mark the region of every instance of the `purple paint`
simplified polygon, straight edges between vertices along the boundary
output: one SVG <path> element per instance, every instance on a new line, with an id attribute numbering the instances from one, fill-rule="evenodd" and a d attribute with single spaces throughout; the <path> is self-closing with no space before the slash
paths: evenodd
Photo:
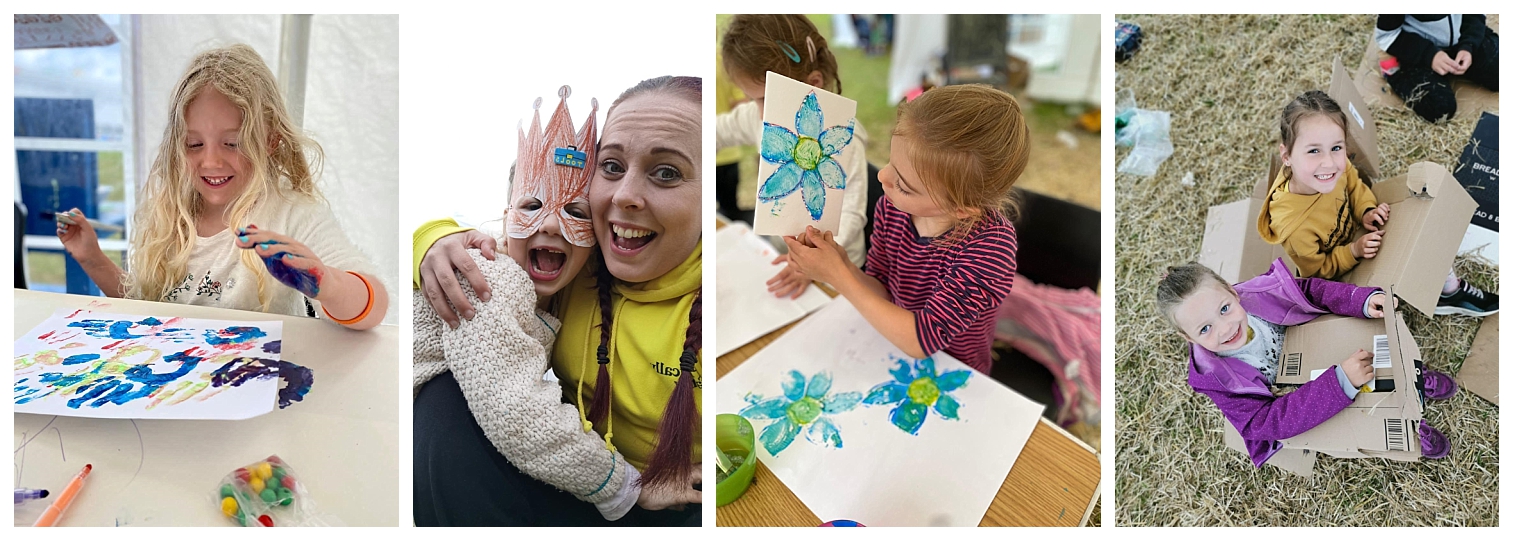
<path id="1" fill-rule="evenodd" d="M 271 275 L 284 284 L 299 291 L 312 299 L 318 295 L 323 277 L 318 268 L 300 269 L 287 264 L 287 259 L 298 256 L 285 252 L 261 258 Z"/>
<path id="2" fill-rule="evenodd" d="M 272 341 L 264 344 L 261 350 L 266 353 L 281 353 L 281 340 L 276 341 Z"/>
<path id="3" fill-rule="evenodd" d="M 276 376 L 282 380 L 283 384 L 279 391 L 278 403 L 280 408 L 286 408 L 294 402 L 301 401 L 313 385 L 313 371 L 305 367 L 282 360 L 276 361 L 270 359 L 237 357 L 213 372 L 211 378 L 212 385 L 216 387 L 227 386 L 237 387 L 246 382 L 256 379 L 263 379 Z"/>

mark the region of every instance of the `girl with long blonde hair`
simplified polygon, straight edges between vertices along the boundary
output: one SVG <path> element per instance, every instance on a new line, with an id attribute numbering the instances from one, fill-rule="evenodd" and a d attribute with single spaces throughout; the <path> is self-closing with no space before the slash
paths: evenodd
<path id="1" fill-rule="evenodd" d="M 323 156 L 319 145 L 292 123 L 271 71 L 251 47 L 239 44 L 198 54 L 172 91 L 167 127 L 147 180 L 140 188 L 125 271 L 105 257 L 93 228 L 78 209 L 59 214 L 57 233 L 66 249 L 107 296 L 297 315 L 323 313 L 325 318 L 352 328 L 367 329 L 380 323 L 387 308 L 387 291 L 370 269 L 371 265 L 341 230 L 315 183 Z"/>

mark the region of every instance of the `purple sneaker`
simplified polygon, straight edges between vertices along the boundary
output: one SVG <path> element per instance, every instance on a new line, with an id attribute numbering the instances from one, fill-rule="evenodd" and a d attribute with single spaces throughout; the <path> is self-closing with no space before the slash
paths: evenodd
<path id="1" fill-rule="evenodd" d="M 1426 370 L 1423 373 L 1425 395 L 1428 399 L 1435 400 L 1446 400 L 1454 396 L 1458 390 L 1458 385 L 1454 379 L 1446 374 L 1438 371 Z"/>
<path id="2" fill-rule="evenodd" d="M 1450 452 L 1450 444 L 1445 436 L 1438 430 L 1430 426 L 1426 421 L 1420 421 L 1418 428 L 1418 434 L 1420 438 L 1422 458 L 1437 459 L 1447 457 Z"/>

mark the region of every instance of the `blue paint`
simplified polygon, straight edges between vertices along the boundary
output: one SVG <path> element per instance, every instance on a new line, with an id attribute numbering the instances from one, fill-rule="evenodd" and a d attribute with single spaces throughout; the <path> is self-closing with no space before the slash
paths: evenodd
<path id="1" fill-rule="evenodd" d="M 207 330 L 204 334 L 207 343 L 213 346 L 244 343 L 248 341 L 266 336 L 265 332 L 256 327 L 246 326 L 236 326 L 218 330 Z"/>
<path id="2" fill-rule="evenodd" d="M 262 351 L 266 353 L 281 353 L 281 340 L 277 341 L 272 341 L 267 343 L 262 346 Z"/>
<path id="3" fill-rule="evenodd" d="M 70 323 L 69 327 L 84 329 L 85 334 L 98 338 L 109 338 L 118 340 L 144 338 L 155 335 L 152 333 L 136 335 L 129 332 L 133 326 L 153 327 L 164 324 L 159 320 L 152 317 L 148 317 L 140 321 L 88 319 Z"/>
<path id="4" fill-rule="evenodd" d="M 149 385 L 161 385 L 175 380 L 191 372 L 204 357 L 190 355 L 185 352 L 176 352 L 165 357 L 163 361 L 181 363 L 180 368 L 172 372 L 160 374 L 154 373 L 149 365 L 136 365 L 126 370 L 124 375 L 127 379 Z"/>
<path id="5" fill-rule="evenodd" d="M 71 365 L 87 363 L 87 362 L 99 359 L 101 356 L 100 354 L 86 353 L 70 356 L 63 360 L 62 365 Z"/>
<path id="6" fill-rule="evenodd" d="M 271 274 L 280 282 L 303 293 L 308 297 L 314 298 L 319 294 L 320 288 L 321 276 L 319 271 L 315 269 L 297 269 L 284 261 L 293 256 L 286 253 L 281 253 L 261 258 Z"/>

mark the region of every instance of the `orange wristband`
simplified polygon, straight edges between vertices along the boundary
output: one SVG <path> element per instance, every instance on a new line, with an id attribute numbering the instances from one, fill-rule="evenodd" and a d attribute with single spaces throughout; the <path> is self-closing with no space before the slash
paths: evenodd
<path id="1" fill-rule="evenodd" d="M 346 325 L 350 325 L 363 320 L 368 316 L 373 306 L 374 300 L 374 293 L 371 284 L 362 275 L 349 271 L 345 271 L 356 277 L 363 282 L 367 289 L 368 297 L 367 303 L 361 313 L 352 319 L 344 320 L 334 317 L 323 305 L 322 310 L 331 320 L 339 324 Z"/>

